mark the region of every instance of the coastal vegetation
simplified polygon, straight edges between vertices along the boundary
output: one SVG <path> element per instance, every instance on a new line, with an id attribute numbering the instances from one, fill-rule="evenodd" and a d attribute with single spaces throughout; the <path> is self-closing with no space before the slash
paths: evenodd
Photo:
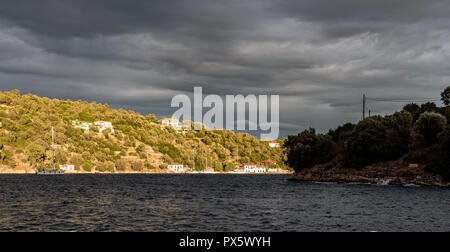
<path id="1" fill-rule="evenodd" d="M 383 116 L 371 116 L 355 124 L 345 124 L 324 134 L 317 134 L 314 129 L 308 129 L 295 136 L 289 136 L 284 143 L 286 148 L 287 164 L 299 173 L 319 167 L 322 175 L 326 172 L 334 174 L 346 169 L 363 170 L 370 172 L 370 168 L 377 169 L 374 164 L 381 166 L 393 165 L 389 162 L 394 161 L 394 169 L 400 170 L 404 173 L 409 173 L 408 168 L 422 166 L 425 172 L 441 176 L 445 180 L 450 181 L 450 109 L 449 105 L 450 87 L 447 87 L 441 95 L 444 107 L 439 107 L 434 103 L 429 102 L 421 105 L 415 104 L 407 104 L 402 110 L 391 115 Z"/>
<path id="2" fill-rule="evenodd" d="M 145 116 L 135 112 L 122 109 L 111 109 L 108 105 L 92 102 L 63 100 L 44 98 L 29 94 L 23 95 L 17 90 L 6 92 L 0 92 L 0 167 L 36 169 L 50 164 L 52 159 L 51 132 L 53 126 L 55 134 L 55 159 L 57 164 L 73 164 L 78 171 L 91 172 L 132 172 L 159 171 L 167 169 L 167 164 L 174 162 L 182 164 L 195 170 L 213 169 L 217 171 L 230 171 L 238 164 L 250 162 L 257 163 L 267 159 L 275 160 L 278 165 L 284 166 L 284 154 L 281 148 L 271 148 L 267 143 L 247 134 L 241 133 L 237 134 L 227 130 L 196 130 L 179 132 L 169 127 L 162 127 L 160 122 L 153 113 Z M 93 123 L 97 121 L 112 122 L 115 131 L 108 129 L 101 131 L 92 125 L 87 130 L 74 127 L 74 122 L 85 123 Z"/>

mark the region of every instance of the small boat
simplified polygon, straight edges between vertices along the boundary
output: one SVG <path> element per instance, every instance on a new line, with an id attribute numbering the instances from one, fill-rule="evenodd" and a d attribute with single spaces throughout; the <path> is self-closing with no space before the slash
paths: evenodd
<path id="1" fill-rule="evenodd" d="M 61 175 L 65 173 L 65 171 L 58 169 L 55 168 L 55 161 L 54 142 L 54 135 L 53 126 L 52 129 L 52 163 L 50 167 L 44 167 L 37 170 L 36 175 Z"/>
<path id="2" fill-rule="evenodd" d="M 58 169 L 44 170 L 46 169 L 39 171 L 36 172 L 37 175 L 61 175 L 65 173 L 64 171 Z"/>

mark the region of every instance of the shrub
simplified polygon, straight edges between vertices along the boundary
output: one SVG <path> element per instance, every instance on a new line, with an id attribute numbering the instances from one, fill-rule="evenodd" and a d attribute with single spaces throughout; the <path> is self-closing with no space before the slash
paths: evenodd
<path id="1" fill-rule="evenodd" d="M 12 160 L 12 152 L 6 149 L 5 149 L 3 145 L 1 145 L 0 148 L 0 162 L 4 164 L 10 164 L 10 163 Z"/>
<path id="2" fill-rule="evenodd" d="M 131 169 L 134 171 L 142 171 L 143 169 L 143 162 L 141 161 L 134 161 L 136 162 L 132 162 L 131 165 Z"/>
<path id="3" fill-rule="evenodd" d="M 425 167 L 425 170 L 433 173 L 441 175 L 446 181 L 450 181 L 450 159 L 448 155 L 444 156 L 442 156 L 442 157 L 433 161 Z"/>
<path id="4" fill-rule="evenodd" d="M 148 163 L 145 163 L 145 167 L 150 170 L 156 169 L 155 168 L 152 164 Z"/>
<path id="5" fill-rule="evenodd" d="M 102 172 L 114 172 L 115 166 L 115 164 L 114 163 L 110 161 L 105 161 L 107 162 L 102 162 L 97 165 L 96 170 Z"/>
<path id="6" fill-rule="evenodd" d="M 215 162 L 214 170 L 219 172 L 223 171 L 224 168 L 222 164 L 218 162 L 216 164 Z"/>
<path id="7" fill-rule="evenodd" d="M 83 170 L 87 172 L 91 172 L 94 165 L 92 162 L 88 161 L 84 161 L 82 165 Z"/>
<path id="8" fill-rule="evenodd" d="M 438 134 L 442 132 L 446 126 L 447 122 L 446 118 L 439 114 L 432 112 L 425 112 L 420 116 L 418 120 L 415 124 L 413 129 L 415 140 L 416 147 L 418 145 L 430 146 L 438 141 L 437 140 Z"/>
<path id="9" fill-rule="evenodd" d="M 117 171 L 125 171 L 127 168 L 127 161 L 123 159 L 119 159 L 115 161 L 115 166 Z"/>
<path id="10" fill-rule="evenodd" d="M 229 164 L 226 164 L 225 169 L 224 167 L 225 171 L 229 172 L 227 171 L 231 171 L 235 169 L 235 164 L 231 163 L 227 163 Z"/>
<path id="11" fill-rule="evenodd" d="M 74 153 L 70 159 L 71 164 L 73 164 L 77 170 L 81 167 L 83 163 L 83 159 L 81 155 L 77 153 L 75 153 L 75 155 Z"/>
<path id="12" fill-rule="evenodd" d="M 138 154 L 139 158 L 142 159 L 147 159 L 147 157 L 148 157 L 146 153 L 141 152 L 141 153 Z"/>

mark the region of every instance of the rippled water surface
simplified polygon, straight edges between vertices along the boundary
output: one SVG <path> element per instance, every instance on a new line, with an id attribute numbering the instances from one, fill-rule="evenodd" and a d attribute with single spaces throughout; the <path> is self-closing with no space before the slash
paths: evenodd
<path id="1" fill-rule="evenodd" d="M 303 183 L 287 181 L 290 175 L 74 175 L 52 176 L 22 175 L 0 175 L 0 231 L 450 231 L 450 190 L 441 188 L 412 187 Z"/>

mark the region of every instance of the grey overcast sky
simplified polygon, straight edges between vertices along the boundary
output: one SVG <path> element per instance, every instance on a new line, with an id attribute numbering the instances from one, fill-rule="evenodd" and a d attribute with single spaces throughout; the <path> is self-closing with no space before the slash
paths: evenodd
<path id="1" fill-rule="evenodd" d="M 174 1 L 122 0 L 16 0 L 12 1 L 0 0 L 0 90 L 20 89 L 24 93 L 66 99 L 95 101 L 109 104 L 114 108 L 132 109 L 144 114 L 153 113 L 159 117 L 171 115 L 174 110 L 170 108 L 171 98 L 176 94 L 193 92 L 193 86 L 202 86 L 205 93 L 222 95 L 231 94 L 280 94 L 280 107 L 281 135 L 294 134 L 308 127 L 315 127 L 321 132 L 345 122 L 357 122 L 361 117 L 361 97 L 364 92 L 368 97 L 388 100 L 435 99 L 450 82 L 450 1 L 440 0 L 338 0 L 270 0 L 183 0 Z M 400 109 L 404 104 L 397 102 L 368 101 L 368 108 L 378 114 L 390 113 Z"/>

